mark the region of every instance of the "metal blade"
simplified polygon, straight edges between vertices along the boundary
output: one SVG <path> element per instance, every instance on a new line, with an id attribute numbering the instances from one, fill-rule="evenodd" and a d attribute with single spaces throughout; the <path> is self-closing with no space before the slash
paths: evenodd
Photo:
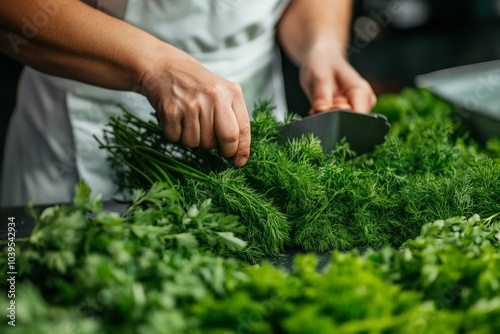
<path id="1" fill-rule="evenodd" d="M 344 110 L 335 110 L 307 117 L 287 125 L 280 127 L 280 132 L 282 136 L 279 140 L 281 144 L 286 143 L 288 140 L 301 137 L 305 134 L 311 133 L 320 139 L 323 148 L 326 153 L 330 153 L 344 137 L 349 144 L 351 149 L 359 155 L 372 152 L 376 146 L 385 142 L 390 126 L 386 117 L 380 114 L 365 114 Z"/>

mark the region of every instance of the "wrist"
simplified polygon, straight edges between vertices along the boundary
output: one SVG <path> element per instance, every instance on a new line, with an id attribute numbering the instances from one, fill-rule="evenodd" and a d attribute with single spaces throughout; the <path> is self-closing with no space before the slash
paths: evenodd
<path id="1" fill-rule="evenodd" d="M 345 59 L 347 54 L 347 50 L 346 46 L 335 37 L 324 37 L 326 36 L 310 41 L 306 47 L 302 51 L 297 58 L 297 65 L 300 67 L 307 65 L 310 61 L 316 59 L 318 56 L 338 59 L 339 58 Z"/>
<path id="2" fill-rule="evenodd" d="M 340 54 L 346 56 L 349 38 L 349 32 L 351 13 L 351 1 L 345 0 L 336 1 L 326 0 L 293 0 L 285 12 L 278 26 L 278 36 L 283 47 L 292 61 L 299 66 L 303 65 L 304 61 L 308 59 L 308 55 L 320 50 L 324 50 L 331 54 Z"/>
<path id="3" fill-rule="evenodd" d="M 307 53 L 314 52 L 326 52 L 332 56 L 339 55 L 344 57 L 347 53 L 347 44 L 337 36 L 330 34 L 326 34 L 319 36 L 317 36 L 310 41 L 306 50 Z"/>
<path id="4" fill-rule="evenodd" d="M 198 63 L 194 58 L 185 52 L 163 41 L 157 40 L 157 42 L 151 45 L 147 52 L 147 55 L 141 58 L 136 75 L 135 83 L 136 91 L 149 98 L 150 93 L 160 84 L 164 84 L 173 83 L 177 74 L 181 71 L 188 71 L 194 68 Z"/>
<path id="5" fill-rule="evenodd" d="M 165 53 L 164 43 L 159 40 L 154 39 L 141 48 L 142 50 L 140 55 L 136 57 L 136 62 L 133 67 L 132 74 L 131 90 L 139 93 L 147 97 L 147 91 L 150 90 L 154 81 L 155 73 L 158 73 L 159 64 L 161 63 Z"/>

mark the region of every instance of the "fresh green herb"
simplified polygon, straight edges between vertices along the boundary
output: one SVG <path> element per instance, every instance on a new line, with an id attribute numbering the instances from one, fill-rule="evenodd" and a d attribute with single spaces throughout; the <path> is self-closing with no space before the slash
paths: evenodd
<path id="1" fill-rule="evenodd" d="M 71 331 L 78 333 L 236 333 L 240 332 L 265 333 L 361 333 L 372 332 L 397 333 L 458 333 L 469 332 L 494 333 L 500 330 L 500 265 L 500 212 L 483 220 L 476 215 L 468 219 L 457 217 L 424 225 L 418 237 L 405 243 L 401 249 L 386 247 L 378 251 L 368 250 L 365 254 L 333 252 L 330 264 L 321 272 L 316 271 L 317 259 L 313 254 L 295 256 L 293 272 L 286 272 L 265 262 L 259 266 L 249 267 L 234 259 L 215 256 L 202 235 L 196 233 L 200 227 L 232 230 L 236 224 L 219 223 L 209 212 L 184 212 L 179 205 L 177 195 L 162 184 L 155 185 L 149 192 L 135 192 L 132 207 L 123 216 L 98 210 L 89 220 L 71 217 L 76 223 L 68 229 L 78 229 L 80 239 L 58 223 L 60 215 L 69 212 L 83 212 L 100 201 L 88 197 L 87 187 L 82 184 L 73 205 L 56 207 L 44 212 L 37 221 L 38 236 L 28 241 L 30 248 L 19 254 L 21 272 L 17 293 L 18 310 L 16 327 L 9 327 L 9 332 L 34 334 Z M 72 249 L 74 261 L 60 267 L 44 256 L 53 235 L 69 235 L 51 248 L 51 253 Z M 181 236 L 177 232 L 192 233 L 197 246 L 180 238 L 176 243 L 167 236 Z M 7 270 L 5 257 L 0 259 L 0 270 Z M 5 295 L 0 297 L 0 305 L 5 308 L 8 301 Z M 152 227 L 147 233 L 135 226 Z M 3 321 L 0 328 L 5 331 L 8 325 Z M 194 221 L 203 222 L 193 228 Z M 241 241 L 232 244 L 243 246 Z"/>
<path id="2" fill-rule="evenodd" d="M 90 198 L 90 189 L 83 183 L 77 187 L 73 205 L 48 208 L 37 218 L 34 232 L 17 251 L 18 277 L 16 284 L 17 320 L 15 328 L 2 321 L 0 331 L 18 333 L 242 333 L 370 333 L 500 333 L 500 161 L 495 138 L 483 149 L 453 117 L 451 107 L 423 90 L 406 90 L 399 94 L 380 98 L 375 111 L 387 114 L 393 126 L 387 142 L 372 153 L 356 158 L 344 142 L 332 154 L 324 155 L 318 140 L 311 135 L 278 146 L 278 123 L 272 118 L 269 102 L 256 105 L 252 127 L 252 156 L 245 168 L 235 169 L 211 151 L 189 149 L 164 141 L 159 126 L 126 112 L 123 117 L 114 118 L 102 144 L 113 156 L 112 164 L 119 185 L 132 201 L 124 214 L 103 211 L 100 197 Z M 314 252 L 334 249 L 330 265 L 319 274 L 314 254 L 296 256 L 292 273 L 275 268 L 265 262 L 251 268 L 237 257 L 252 261 L 282 252 L 285 246 Z M 0 257 L 0 271 L 7 272 L 7 256 Z M 9 300 L 0 295 L 0 308 L 6 309 Z M 358 247 L 373 250 L 342 252 Z M 5 280 L 0 287 L 7 291 Z"/>
<path id="3" fill-rule="evenodd" d="M 55 321 L 58 328 L 68 325 L 74 332 L 82 325 L 82 332 L 112 332 L 135 333 L 139 330 L 145 332 L 161 324 L 167 328 L 185 328 L 189 319 L 178 310 L 206 296 L 222 297 L 240 281 L 246 279 L 242 263 L 230 258 L 226 259 L 217 255 L 236 256 L 245 249 L 246 242 L 236 237 L 235 233 L 241 234 L 243 229 L 235 216 L 227 216 L 212 212 L 210 202 L 184 210 L 177 193 L 164 184 L 154 184 L 149 191 L 135 190 L 132 195 L 132 203 L 124 215 L 103 211 L 100 199 L 89 197 L 90 191 L 85 182 L 76 187 L 76 196 L 73 205 L 53 207 L 46 210 L 37 218 L 35 231 L 15 256 L 19 266 L 17 279 L 19 298 L 19 326 L 25 334 L 28 327 L 30 333 L 46 332 L 49 327 L 47 323 Z M 0 258 L 0 269 L 7 273 L 7 256 Z M 162 323 L 154 324 L 155 318 L 164 316 Z M 46 304 L 59 307 L 42 311 Z M 8 300 L 2 296 L 2 307 Z M 1 284 L 3 289 L 6 284 L 5 279 Z M 70 326 L 72 319 L 78 321 Z M 70 307 L 66 312 L 62 307 Z"/>
<path id="4" fill-rule="evenodd" d="M 121 117 L 113 118 L 105 137 L 106 144 L 100 144 L 112 153 L 118 182 L 124 191 L 138 187 L 147 188 L 153 182 L 164 181 L 179 192 L 185 204 L 197 203 L 206 198 L 212 198 L 214 207 L 219 212 L 239 216 L 246 229 L 246 236 L 250 246 L 245 254 L 246 259 L 257 260 L 265 256 L 276 255 L 286 246 L 306 251 L 347 250 L 356 247 L 382 247 L 389 244 L 396 246 L 417 235 L 424 223 L 441 217 L 468 216 L 477 213 L 482 215 L 500 210 L 500 160 L 494 158 L 494 140 L 487 151 L 474 143 L 452 115 L 452 107 L 424 90 L 405 90 L 401 94 L 382 97 L 375 108 L 376 112 L 385 113 L 392 122 L 391 132 L 387 141 L 372 153 L 356 158 L 344 141 L 331 154 L 325 155 L 318 139 L 311 135 L 279 145 L 277 141 L 280 123 L 272 117 L 272 105 L 264 101 L 255 105 L 252 124 L 252 155 L 246 167 L 236 170 L 212 151 L 188 149 L 164 140 L 160 128 L 152 122 L 145 122 L 127 112 Z M 297 117 L 291 116 L 285 122 L 292 122 Z"/>
<path id="5" fill-rule="evenodd" d="M 267 199 L 249 187 L 244 175 L 230 168 L 226 161 L 216 156 L 215 152 L 199 149 L 189 149 L 178 144 L 167 142 L 163 137 L 161 129 L 156 123 L 144 121 L 125 110 L 123 117 L 113 117 L 110 121 L 111 129 L 106 131 L 104 136 L 106 143 L 100 143 L 102 148 L 106 148 L 113 156 L 112 165 L 116 171 L 117 183 L 123 191 L 135 188 L 146 189 L 156 182 L 165 182 L 171 188 L 182 194 L 181 200 L 187 205 L 196 204 L 208 198 L 212 199 L 214 208 L 218 208 L 220 212 L 239 216 L 246 229 L 245 236 L 250 245 L 243 254 L 246 259 L 256 261 L 266 256 L 277 255 L 282 251 L 289 238 L 289 223 L 286 217 Z"/>

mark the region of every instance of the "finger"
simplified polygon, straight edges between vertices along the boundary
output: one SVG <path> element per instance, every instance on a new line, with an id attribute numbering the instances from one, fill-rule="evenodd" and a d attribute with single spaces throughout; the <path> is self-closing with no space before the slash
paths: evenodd
<path id="1" fill-rule="evenodd" d="M 351 110 L 353 109 L 347 98 L 344 96 L 335 96 L 332 103 L 332 107 L 327 110 L 323 111 L 317 111 L 313 109 L 309 110 L 309 115 L 311 115 L 327 111 L 334 110 L 340 110 L 338 109 L 345 110 Z"/>
<path id="2" fill-rule="evenodd" d="M 333 109 L 339 109 L 348 110 L 352 110 L 353 108 L 349 101 L 347 97 L 343 95 L 337 95 L 339 96 L 335 96 L 333 100 Z"/>
<path id="3" fill-rule="evenodd" d="M 326 111 L 332 108 L 333 104 L 333 99 L 336 88 L 334 80 L 333 75 L 327 75 L 314 78 L 311 86 L 312 88 L 312 94 L 311 109 L 315 112 L 321 112 Z"/>
<path id="4" fill-rule="evenodd" d="M 200 129 L 199 108 L 193 108 L 193 109 L 185 111 L 182 120 L 182 141 L 181 139 L 182 144 L 190 148 L 194 148 L 200 146 Z"/>
<path id="5" fill-rule="evenodd" d="M 364 113 L 369 113 L 373 106 L 374 99 L 374 95 L 371 91 L 371 89 L 367 89 L 361 86 L 354 86 L 347 90 L 345 94 L 353 108 L 356 111 Z"/>
<path id="6" fill-rule="evenodd" d="M 373 106 L 376 101 L 376 97 L 369 83 L 358 74 L 355 69 L 349 66 L 347 70 L 339 72 L 339 81 L 343 83 L 344 90 L 342 90 L 353 110 L 364 113 L 370 112 Z"/>
<path id="7" fill-rule="evenodd" d="M 182 113 L 178 107 L 174 105 L 170 105 L 168 109 L 164 109 L 164 112 L 159 112 L 158 115 L 161 128 L 162 126 L 163 133 L 166 139 L 173 142 L 177 142 L 181 140 L 182 132 Z"/>
<path id="8" fill-rule="evenodd" d="M 200 138 L 200 146 L 204 148 L 214 148 L 219 145 L 215 134 L 214 127 L 214 116 L 215 108 L 212 106 L 211 108 L 203 110 L 200 114 L 200 132 L 202 135 Z"/>
<path id="9" fill-rule="evenodd" d="M 238 149 L 239 133 L 239 126 L 234 113 L 231 107 L 231 103 L 229 103 L 222 97 L 216 104 L 214 114 L 214 129 L 218 144 L 219 154 L 224 157 L 229 158 L 233 157 L 236 153 Z"/>
<path id="10" fill-rule="evenodd" d="M 237 167 L 243 167 L 247 162 L 249 158 L 250 153 L 251 135 L 250 122 L 247 109 L 244 100 L 243 95 L 240 90 L 239 96 L 233 101 L 232 106 L 237 123 L 238 123 L 239 133 L 238 147 L 233 159 L 234 162 Z"/>

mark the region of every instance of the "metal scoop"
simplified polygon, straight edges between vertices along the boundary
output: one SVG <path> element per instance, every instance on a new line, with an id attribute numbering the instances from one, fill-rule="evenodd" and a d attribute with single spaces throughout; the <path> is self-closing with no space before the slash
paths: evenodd
<path id="1" fill-rule="evenodd" d="M 299 138 L 306 134 L 311 133 L 320 139 L 325 153 L 330 153 L 344 137 L 349 144 L 351 149 L 359 155 L 372 152 L 376 146 L 385 142 L 390 125 L 387 119 L 384 115 L 372 113 L 370 114 L 364 114 L 346 110 L 334 110 L 310 116 L 289 124 L 280 127 L 281 138 L 278 140 L 282 145 L 291 139 Z"/>

